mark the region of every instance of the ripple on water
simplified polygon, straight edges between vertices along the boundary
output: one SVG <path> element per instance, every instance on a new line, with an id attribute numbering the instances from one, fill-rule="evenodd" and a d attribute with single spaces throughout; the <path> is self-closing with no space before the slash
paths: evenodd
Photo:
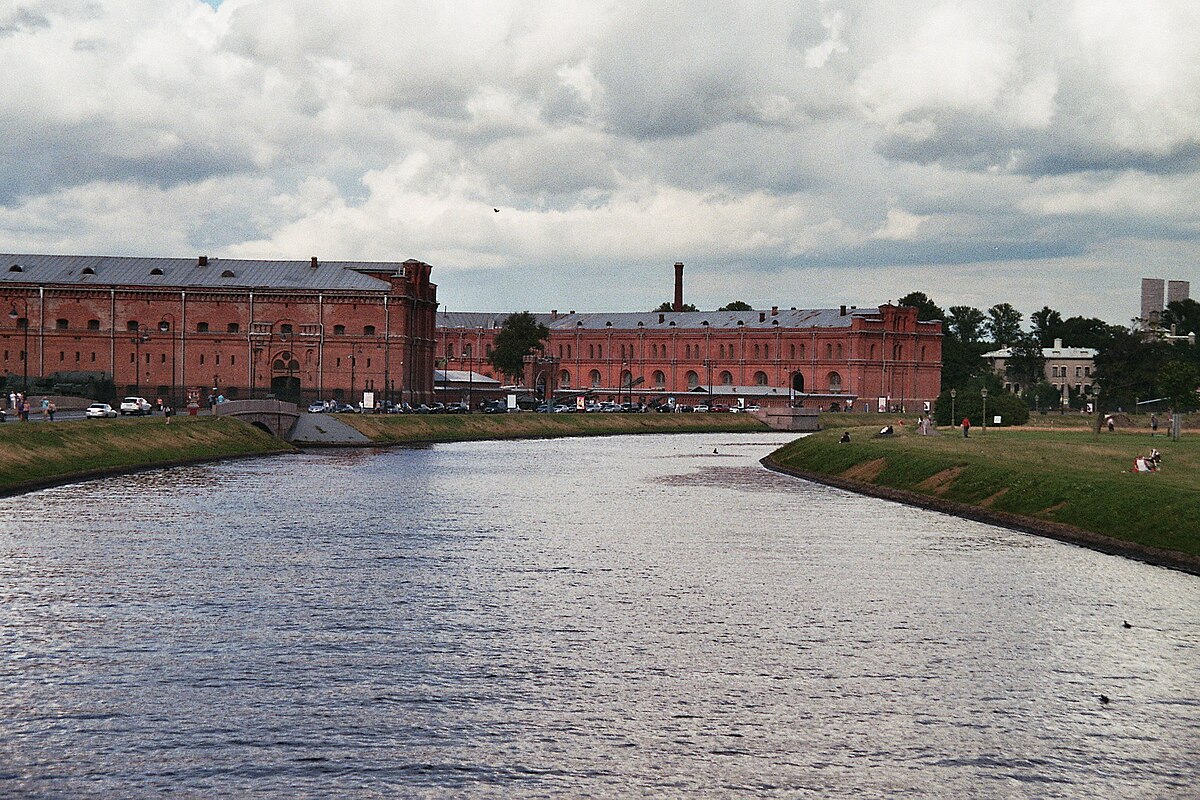
<path id="1" fill-rule="evenodd" d="M 0 502 L 0 794 L 103 797 L 167 793 L 189 796 L 707 796 L 1188 797 L 1199 777 L 1194 743 L 1200 740 L 1200 589 L 1193 577 L 786 477 L 760 468 L 756 461 L 788 437 L 718 434 L 446 445 L 380 452 L 336 451 L 168 470 L 61 487 Z"/>

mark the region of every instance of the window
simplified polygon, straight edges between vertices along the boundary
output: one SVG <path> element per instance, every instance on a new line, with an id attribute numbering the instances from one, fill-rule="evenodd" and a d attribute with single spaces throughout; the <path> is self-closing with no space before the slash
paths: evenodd
<path id="1" fill-rule="evenodd" d="M 571 377 L 569 371 L 565 370 L 561 370 L 559 377 L 559 383 L 561 387 L 565 388 L 569 388 L 571 384 Z"/>
<path id="2" fill-rule="evenodd" d="M 196 332 L 201 333 L 207 333 L 209 330 L 209 322 L 198 322 L 196 326 Z"/>
<path id="3" fill-rule="evenodd" d="M 137 321 L 129 320 L 131 321 L 127 321 L 127 331 L 134 332 L 139 331 L 139 325 Z"/>
<path id="4" fill-rule="evenodd" d="M 600 387 L 601 377 L 601 373 L 597 370 L 591 370 L 589 377 L 590 384 L 592 388 Z"/>
<path id="5" fill-rule="evenodd" d="M 722 385 L 732 385 L 733 379 L 732 374 L 728 371 L 722 371 L 720 374 L 719 380 Z"/>
<path id="6" fill-rule="evenodd" d="M 87 330 L 100 330 L 100 321 L 97 319 L 90 319 L 87 324 Z"/>
<path id="7" fill-rule="evenodd" d="M 830 372 L 827 376 L 828 389 L 833 392 L 840 392 L 842 389 L 842 378 L 838 372 Z"/>
<path id="8" fill-rule="evenodd" d="M 656 370 L 653 374 L 654 387 L 661 388 L 665 386 L 665 374 L 660 370 Z"/>
<path id="9" fill-rule="evenodd" d="M 55 328 L 61 330 L 68 328 L 68 319 L 56 319 Z"/>
<path id="10" fill-rule="evenodd" d="M 833 349 L 831 343 L 826 343 L 826 359 L 832 359 L 833 355 Z"/>
<path id="11" fill-rule="evenodd" d="M 836 355 L 839 360 L 843 357 L 843 346 L 840 342 L 836 344 Z"/>
<path id="12" fill-rule="evenodd" d="M 699 384 L 699 377 L 697 373 L 689 370 L 686 374 L 686 381 L 689 389 L 695 389 Z"/>
<path id="13" fill-rule="evenodd" d="M 161 353 L 161 358 L 160 363 L 166 363 L 166 355 L 164 352 L 162 355 Z"/>
<path id="14" fill-rule="evenodd" d="M 869 356 L 871 360 L 874 360 L 876 356 L 876 344 L 871 344 L 869 352 Z"/>
<path id="15" fill-rule="evenodd" d="M 96 354 L 97 353 L 93 352 L 90 355 L 90 361 L 95 363 L 96 359 Z"/>
<path id="16" fill-rule="evenodd" d="M 764 359 L 770 359 L 770 348 L 769 344 L 763 344 L 763 355 Z"/>
<path id="17" fill-rule="evenodd" d="M 333 330 L 334 335 L 345 335 L 345 325 L 339 325 L 334 325 Z"/>
<path id="18" fill-rule="evenodd" d="M 1082 373 L 1082 367 L 1080 366 L 1076 366 L 1075 369 L 1075 376 L 1077 377 L 1081 377 Z"/>
<path id="19" fill-rule="evenodd" d="M 768 382 L 768 377 L 766 373 L 762 371 L 756 371 L 754 377 L 755 385 L 762 386 L 766 386 Z"/>
<path id="20" fill-rule="evenodd" d="M 205 362 L 205 356 L 202 352 L 199 356 L 199 364 L 204 366 Z"/>
<path id="21" fill-rule="evenodd" d="M 230 366 L 232 366 L 236 365 L 236 356 L 232 355 L 231 354 L 229 360 Z"/>
<path id="22" fill-rule="evenodd" d="M 230 322 L 232 323 L 228 323 L 227 330 L 228 333 L 239 333 L 239 323 L 235 322 Z"/>
<path id="23" fill-rule="evenodd" d="M 1084 375 L 1086 376 L 1090 376 L 1090 366 L 1085 366 L 1084 369 Z"/>
<path id="24" fill-rule="evenodd" d="M 285 323 L 280 325 L 280 334 L 293 334 L 293 325 Z"/>
<path id="25" fill-rule="evenodd" d="M 60 362 L 66 361 L 65 360 L 65 353 L 64 351 L 60 351 Z"/>
<path id="26" fill-rule="evenodd" d="M 226 278 L 231 278 L 235 277 L 235 273 L 231 270 L 225 270 L 221 273 L 221 277 Z"/>
<path id="27" fill-rule="evenodd" d="M 164 274 L 162 268 L 155 267 L 150 271 L 150 275 L 155 276 L 160 276 Z"/>
<path id="28" fill-rule="evenodd" d="M 369 325 L 363 327 L 363 335 L 368 336 L 373 336 L 376 334 L 376 330 L 375 326 Z"/>

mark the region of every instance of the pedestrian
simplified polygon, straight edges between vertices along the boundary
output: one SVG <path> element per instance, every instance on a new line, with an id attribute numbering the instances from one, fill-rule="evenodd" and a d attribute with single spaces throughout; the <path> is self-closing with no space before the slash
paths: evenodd
<path id="1" fill-rule="evenodd" d="M 1156 414 L 1152 413 L 1150 420 L 1152 433 L 1152 437 L 1156 435 L 1158 428 L 1158 419 Z"/>
<path id="2" fill-rule="evenodd" d="M 55 414 L 56 410 L 56 405 L 53 401 L 49 401 L 47 407 L 47 413 L 50 422 L 54 421 Z"/>
<path id="3" fill-rule="evenodd" d="M 47 397 L 43 397 L 41 401 L 41 407 L 42 413 L 44 420 L 48 414 L 49 404 L 49 400 Z"/>
<path id="4" fill-rule="evenodd" d="M 22 422 L 28 422 L 31 409 L 31 405 L 28 399 L 21 400 L 21 410 L 20 417 Z"/>
<path id="5" fill-rule="evenodd" d="M 1110 414 L 1106 419 L 1107 428 L 1109 432 L 1113 432 L 1115 425 L 1113 417 Z"/>
<path id="6" fill-rule="evenodd" d="M 969 430 L 971 426 L 970 421 L 968 417 L 964 417 L 961 424 L 963 432 L 964 438 L 969 438 Z"/>
<path id="7" fill-rule="evenodd" d="M 171 417 L 173 416 L 173 409 L 169 403 L 164 403 L 162 407 L 163 413 L 165 417 L 166 424 L 170 425 L 171 421 Z"/>
<path id="8" fill-rule="evenodd" d="M 9 407 L 17 410 L 18 395 L 14 392 L 9 392 Z"/>

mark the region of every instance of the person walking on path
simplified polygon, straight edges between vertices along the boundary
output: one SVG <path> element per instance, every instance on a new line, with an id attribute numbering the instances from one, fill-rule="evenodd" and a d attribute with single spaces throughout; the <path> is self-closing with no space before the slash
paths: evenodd
<path id="1" fill-rule="evenodd" d="M 1152 413 L 1151 416 L 1150 421 L 1152 433 L 1152 437 L 1156 435 L 1158 428 L 1158 419 L 1156 414 Z"/>
<path id="2" fill-rule="evenodd" d="M 56 410 L 56 405 L 53 401 L 49 401 L 46 409 L 49 421 L 53 422 L 55 417 Z"/>
<path id="3" fill-rule="evenodd" d="M 162 407 L 163 413 L 165 417 L 166 424 L 170 425 L 171 421 L 171 417 L 173 416 L 173 409 L 169 403 L 164 403 Z"/>
<path id="4" fill-rule="evenodd" d="M 969 438 L 969 430 L 971 426 L 970 421 L 968 417 L 964 417 L 961 424 L 964 438 Z"/>
<path id="5" fill-rule="evenodd" d="M 48 416 L 49 406 L 49 399 L 44 397 L 41 402 L 41 408 L 44 420 Z"/>

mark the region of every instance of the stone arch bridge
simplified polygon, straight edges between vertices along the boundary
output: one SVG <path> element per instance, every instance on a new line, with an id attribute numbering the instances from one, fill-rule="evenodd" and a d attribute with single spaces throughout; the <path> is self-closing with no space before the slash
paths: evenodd
<path id="1" fill-rule="evenodd" d="M 279 438 L 287 439 L 300 416 L 298 407 L 292 403 L 274 399 L 261 399 L 257 400 L 235 400 L 217 404 L 213 407 L 216 415 L 236 417 Z"/>

